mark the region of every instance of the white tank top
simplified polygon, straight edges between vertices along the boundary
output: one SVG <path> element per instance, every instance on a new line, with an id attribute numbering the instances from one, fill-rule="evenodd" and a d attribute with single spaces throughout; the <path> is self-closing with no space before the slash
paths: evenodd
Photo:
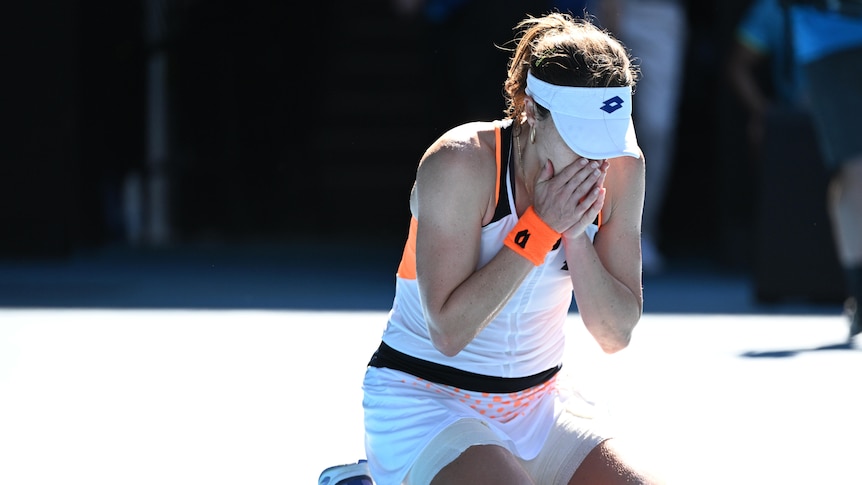
<path id="1" fill-rule="evenodd" d="M 526 377 L 560 365 L 564 351 L 564 326 L 572 300 L 572 285 L 562 245 L 558 244 L 546 255 L 544 263 L 532 270 L 499 314 L 460 352 L 452 357 L 445 356 L 433 347 L 424 318 L 415 272 L 415 242 L 416 220 L 412 219 L 401 265 L 396 276 L 396 288 L 394 300 L 382 339 L 388 345 L 396 350 L 420 359 L 483 375 L 498 377 Z M 514 181 L 511 176 L 511 122 L 505 122 L 497 126 L 497 162 L 500 187 L 496 212 L 493 221 L 482 228 L 479 268 L 488 263 L 502 248 L 504 239 L 518 221 L 514 198 Z M 594 224 L 588 232 L 592 240 L 598 228 Z M 501 163 L 502 146 L 508 153 L 505 163 Z"/>

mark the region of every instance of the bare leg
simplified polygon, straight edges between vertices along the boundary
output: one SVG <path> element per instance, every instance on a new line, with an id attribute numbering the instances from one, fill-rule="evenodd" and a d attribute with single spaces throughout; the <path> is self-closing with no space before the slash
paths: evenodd
<path id="1" fill-rule="evenodd" d="M 506 484 L 517 485 L 533 485 L 532 481 L 515 457 L 508 451 L 496 445 L 479 445 L 470 447 L 455 460 L 440 471 L 432 481 L 432 485 L 481 485 L 485 484 L 492 485 Z"/>
<path id="2" fill-rule="evenodd" d="M 664 483 L 652 475 L 652 473 L 633 465 L 614 441 L 610 439 L 603 442 L 589 453 L 569 482 L 569 485 L 656 485 Z"/>
<path id="3" fill-rule="evenodd" d="M 837 253 L 842 267 L 846 268 L 862 265 L 862 155 L 841 167 L 841 171 L 831 183 L 829 193 L 829 209 L 832 222 Z"/>
<path id="4" fill-rule="evenodd" d="M 862 154 L 844 165 L 830 183 L 828 194 L 828 206 L 832 224 L 834 241 L 840 264 L 845 273 L 848 297 L 845 303 L 845 312 L 850 318 L 850 325 L 848 337 L 851 341 L 854 337 L 862 332 L 862 226 Z"/>

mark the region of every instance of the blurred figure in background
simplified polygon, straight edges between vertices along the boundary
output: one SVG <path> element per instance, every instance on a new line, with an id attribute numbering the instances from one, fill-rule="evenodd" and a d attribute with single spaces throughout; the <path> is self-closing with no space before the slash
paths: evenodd
<path id="1" fill-rule="evenodd" d="M 756 0 L 740 24 L 734 49 L 731 54 L 729 68 L 730 82 L 750 112 L 749 134 L 756 152 L 760 148 L 764 117 L 777 108 L 784 107 L 806 110 L 812 118 L 821 154 L 830 178 L 827 194 L 827 203 L 837 255 L 845 276 L 847 298 L 845 306 L 850 317 L 849 339 L 862 332 L 862 325 L 857 307 L 862 298 L 862 138 L 856 118 L 862 108 L 862 2 L 845 0 Z M 772 58 L 773 97 L 768 97 L 756 81 L 756 68 L 768 56 Z"/>
<path id="2" fill-rule="evenodd" d="M 822 155 L 831 177 L 827 197 L 827 202 L 839 261 L 845 273 L 848 295 L 846 307 L 850 316 L 850 339 L 862 332 L 862 324 L 857 306 L 862 300 L 862 138 L 857 117 L 862 110 L 862 3 L 857 0 L 786 0 L 791 30 L 794 58 L 801 68 L 804 82 L 810 102 L 809 107 L 820 142 Z"/>
<path id="3" fill-rule="evenodd" d="M 746 172 L 747 193 L 754 197 L 747 202 L 757 209 L 747 215 L 754 223 L 747 235 L 747 253 L 751 258 L 755 296 L 762 301 L 797 297 L 834 302 L 842 298 L 844 286 L 831 235 L 825 228 L 830 224 L 824 196 L 828 182 L 828 175 L 823 163 L 798 64 L 794 62 L 787 12 L 778 0 L 749 0 L 744 7 L 730 39 L 725 73 L 728 86 L 739 102 L 733 118 L 734 140 L 747 140 L 747 156 L 741 156 L 740 149 L 734 149 L 735 173 Z M 738 213 L 747 207 L 738 203 L 732 210 Z M 799 261 L 799 254 L 811 254 L 809 258 Z M 737 184 L 729 176 L 727 184 Z"/>
<path id="4" fill-rule="evenodd" d="M 646 177 L 646 197 L 643 216 L 642 237 L 643 268 L 645 274 L 659 274 L 665 267 L 665 257 L 660 253 L 661 237 L 661 215 L 674 163 L 678 114 L 684 75 L 684 67 L 688 30 L 687 8 L 683 0 L 588 0 L 586 9 L 597 17 L 599 23 L 627 46 L 641 66 L 642 77 L 637 87 L 638 95 L 634 97 L 634 119 L 647 164 Z"/>

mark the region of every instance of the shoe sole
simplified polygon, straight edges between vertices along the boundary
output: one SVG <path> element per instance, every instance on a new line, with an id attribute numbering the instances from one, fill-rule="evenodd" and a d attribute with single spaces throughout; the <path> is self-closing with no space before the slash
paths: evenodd
<path id="1" fill-rule="evenodd" d="M 351 464 L 336 465 L 326 469 L 319 475 L 318 485 L 375 485 L 370 476 L 370 474 L 366 460 L 360 460 L 359 462 Z"/>

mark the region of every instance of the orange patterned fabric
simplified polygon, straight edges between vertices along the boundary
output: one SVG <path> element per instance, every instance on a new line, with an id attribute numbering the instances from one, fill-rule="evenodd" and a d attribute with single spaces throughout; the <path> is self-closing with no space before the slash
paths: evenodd
<path id="1" fill-rule="evenodd" d="M 493 394 L 485 392 L 476 392 L 434 383 L 418 378 L 409 384 L 416 386 L 422 386 L 439 394 L 444 394 L 465 404 L 481 416 L 502 423 L 506 423 L 519 416 L 524 416 L 530 409 L 531 404 L 551 392 L 556 390 L 556 375 L 549 380 L 541 384 L 522 391 L 505 394 Z"/>

